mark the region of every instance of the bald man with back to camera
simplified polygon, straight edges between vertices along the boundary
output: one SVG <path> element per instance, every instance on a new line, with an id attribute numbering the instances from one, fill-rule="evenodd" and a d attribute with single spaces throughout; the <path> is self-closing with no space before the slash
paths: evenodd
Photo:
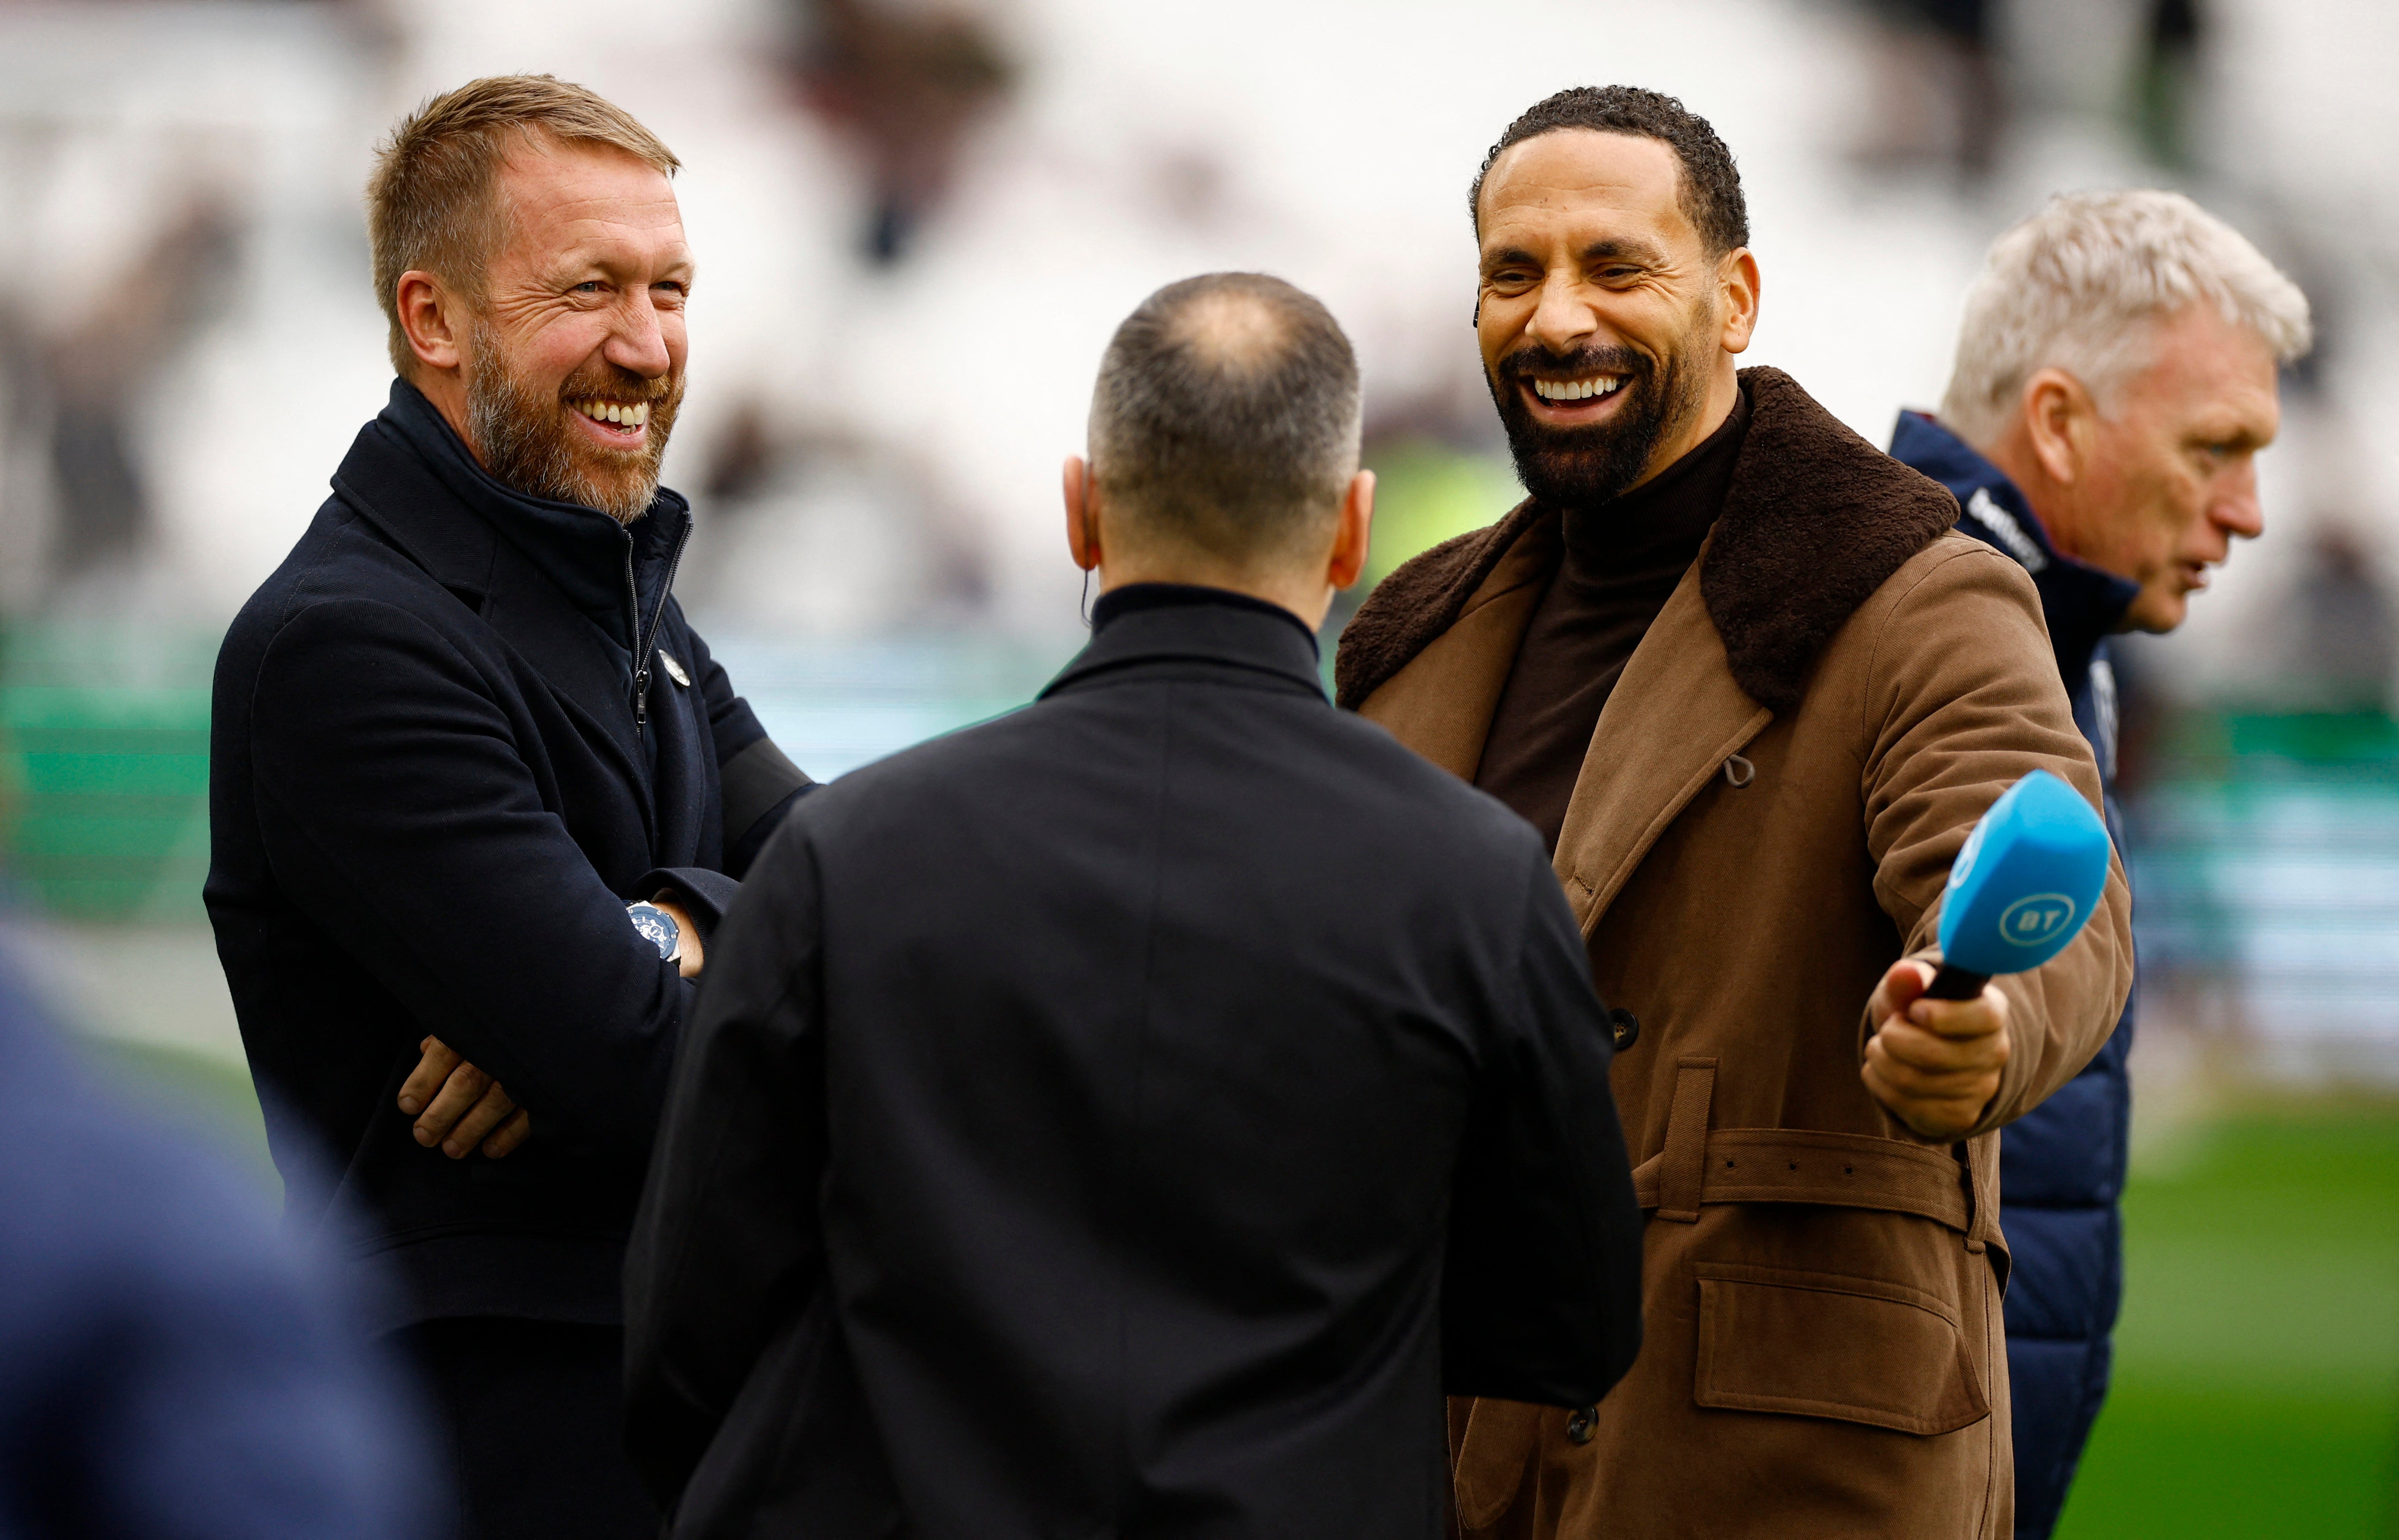
<path id="1" fill-rule="evenodd" d="M 1571 918 L 1532 828 L 1324 698 L 1313 630 L 1365 560 L 1373 477 L 1358 470 L 1359 383 L 1349 343 L 1320 304 L 1274 278 L 1221 274 L 1169 286 L 1140 306 L 1108 346 L 1091 413 L 1091 460 L 1066 463 L 1067 540 L 1077 563 L 1101 576 L 1092 641 L 1028 709 L 859 770 L 805 803 L 761 857 L 711 952 L 711 986 L 681 1056 L 628 1270 L 630 1440 L 682 1536 L 1362 1535 L 1433 1540 L 1447 1508 L 1443 1389 L 1566 1406 L 1596 1400 L 1630 1366 L 1638 1342 L 1639 1219 L 1607 1078 L 1612 1042 Z"/>

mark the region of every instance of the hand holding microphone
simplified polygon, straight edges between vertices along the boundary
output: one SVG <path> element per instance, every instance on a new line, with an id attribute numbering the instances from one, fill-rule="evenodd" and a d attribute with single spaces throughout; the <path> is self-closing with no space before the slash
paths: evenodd
<path id="1" fill-rule="evenodd" d="M 1937 1142 L 1958 1139 L 1982 1120 L 2012 1051 L 2007 997 L 1988 983 L 1989 976 L 2035 969 L 2070 944 L 2095 908 L 2107 878 L 2110 846 L 2103 821 L 2077 791 L 2047 770 L 2034 770 L 2010 788 L 1979 821 L 1953 866 L 1944 896 L 1939 939 L 1945 962 L 1937 973 L 1924 962 L 1902 961 L 1888 970 L 1868 1006 L 1877 1030 L 1866 1046 L 1862 1078 L 1877 1100 L 1918 1136 Z"/>

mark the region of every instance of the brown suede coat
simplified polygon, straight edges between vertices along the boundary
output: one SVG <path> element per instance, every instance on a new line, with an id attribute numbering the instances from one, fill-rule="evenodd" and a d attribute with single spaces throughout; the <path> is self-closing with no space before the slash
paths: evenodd
<path id="1" fill-rule="evenodd" d="M 2034 586 L 2017 563 L 1951 529 L 1957 507 L 1947 492 L 1850 433 L 1779 371 L 1744 371 L 1755 416 L 1711 541 L 1635 652 L 1598 722 L 1562 832 L 1554 868 L 1583 924 L 1598 991 L 1642 1023 L 1612 1073 L 1647 1209 L 1644 1351 L 1593 1419 L 1495 1400 L 1451 1405 L 1457 1517 L 1466 1534 L 1601 1540 L 1769 1535 L 1781 1540 L 2007 1536 L 2013 1530 L 1996 1130 L 2066 1082 L 2107 1039 L 2132 981 L 2129 900 L 2120 864 L 2087 930 L 2042 970 L 2006 980 L 2013 1051 L 1980 1131 L 1958 1147 L 1927 1147 L 1884 1113 L 1860 1083 L 1865 1001 L 1891 961 L 1931 950 L 1946 870 L 1973 823 L 2005 787 L 2036 766 L 2058 773 L 2097 804 L 2100 783 L 2061 688 Z M 1468 779 L 1527 621 L 1560 553 L 1556 516 L 1527 503 L 1492 528 L 1448 542 L 1398 570 L 1343 634 L 1336 667 L 1338 698 Z"/>

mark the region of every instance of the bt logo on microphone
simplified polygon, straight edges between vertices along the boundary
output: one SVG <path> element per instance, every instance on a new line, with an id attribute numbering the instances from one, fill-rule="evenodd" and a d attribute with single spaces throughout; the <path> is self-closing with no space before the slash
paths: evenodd
<path id="1" fill-rule="evenodd" d="M 2006 907 L 1997 925 L 2000 937 L 2011 945 L 2029 947 L 2042 944 L 2072 926 L 2079 908 L 2071 897 L 2053 892 L 2025 896 Z"/>

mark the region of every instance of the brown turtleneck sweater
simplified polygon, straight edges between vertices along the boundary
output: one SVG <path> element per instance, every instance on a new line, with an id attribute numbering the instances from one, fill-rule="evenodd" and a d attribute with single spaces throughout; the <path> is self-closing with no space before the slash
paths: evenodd
<path id="1" fill-rule="evenodd" d="M 1645 484 L 1596 508 L 1566 511 L 1563 518 L 1564 557 L 1529 624 L 1493 718 L 1474 782 L 1535 825 L 1554 852 L 1570 799 L 1602 709 L 1627 662 L 1689 566 L 1721 509 L 1751 413 L 1745 388 L 1726 421 L 1701 443 Z"/>

